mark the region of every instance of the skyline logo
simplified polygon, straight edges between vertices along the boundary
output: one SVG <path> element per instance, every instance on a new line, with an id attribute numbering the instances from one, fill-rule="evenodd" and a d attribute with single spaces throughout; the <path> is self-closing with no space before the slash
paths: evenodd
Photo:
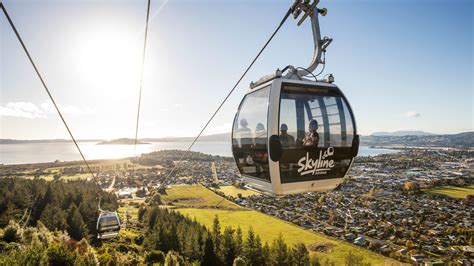
<path id="1" fill-rule="evenodd" d="M 330 170 L 334 167 L 334 160 L 327 158 L 334 155 L 334 147 L 328 147 L 325 151 L 321 150 L 319 153 L 319 157 L 315 160 L 310 157 L 309 152 L 306 153 L 306 156 L 301 158 L 298 162 L 299 169 L 297 171 L 301 176 L 310 174 L 312 175 L 323 174 Z"/>

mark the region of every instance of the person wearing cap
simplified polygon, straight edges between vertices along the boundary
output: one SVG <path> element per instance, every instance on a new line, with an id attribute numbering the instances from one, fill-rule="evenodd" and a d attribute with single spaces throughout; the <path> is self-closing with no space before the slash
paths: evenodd
<path id="1" fill-rule="evenodd" d="M 317 132 L 318 128 L 318 124 L 317 120 L 313 119 L 309 122 L 308 131 L 310 132 L 306 133 L 304 140 L 303 138 L 303 147 L 308 148 L 314 148 L 318 147 L 319 141 L 319 135 Z"/>
<path id="2" fill-rule="evenodd" d="M 295 138 L 287 133 L 288 129 L 288 127 L 284 122 L 280 127 L 280 139 L 282 146 L 283 147 L 295 146 Z"/>

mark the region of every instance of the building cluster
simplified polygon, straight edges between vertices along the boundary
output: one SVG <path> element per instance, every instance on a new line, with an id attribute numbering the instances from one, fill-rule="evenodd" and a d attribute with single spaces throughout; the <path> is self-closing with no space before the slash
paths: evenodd
<path id="1" fill-rule="evenodd" d="M 455 198 L 430 194 L 425 189 L 447 185 L 467 186 L 474 183 L 472 176 L 473 167 L 472 163 L 473 153 L 468 151 L 408 150 L 397 154 L 361 158 L 353 166 L 350 175 L 338 189 L 329 193 L 306 193 L 278 197 L 264 195 L 233 199 L 240 204 L 280 218 L 312 230 L 326 234 L 401 260 L 418 263 L 431 261 L 441 257 L 451 261 L 463 262 L 474 257 L 474 203 L 472 199 Z"/>

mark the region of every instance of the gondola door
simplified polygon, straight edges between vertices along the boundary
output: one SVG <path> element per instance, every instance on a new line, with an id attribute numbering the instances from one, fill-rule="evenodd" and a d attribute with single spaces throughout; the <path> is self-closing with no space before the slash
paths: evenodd
<path id="1" fill-rule="evenodd" d="M 349 105 L 344 96 L 336 86 L 331 84 L 288 80 L 277 80 L 282 83 L 273 85 L 279 87 L 278 111 L 274 112 L 279 116 L 273 119 L 273 134 L 277 134 L 280 140 L 282 152 L 276 166 L 271 169 L 273 188 L 274 194 L 285 194 L 309 191 L 322 191 L 332 189 L 339 184 L 351 165 L 354 155 L 353 143 L 356 135 L 353 116 Z M 272 93 L 277 91 L 272 89 Z"/>

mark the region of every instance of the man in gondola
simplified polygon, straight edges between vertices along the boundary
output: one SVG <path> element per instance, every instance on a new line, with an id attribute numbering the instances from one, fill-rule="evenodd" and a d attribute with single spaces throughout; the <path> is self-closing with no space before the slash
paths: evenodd
<path id="1" fill-rule="evenodd" d="M 240 140 L 240 145 L 243 149 L 244 148 L 250 149 L 250 148 L 253 144 L 253 138 L 251 130 L 248 127 L 248 123 L 246 119 L 241 119 L 240 122 L 240 126 L 241 126 L 237 131 L 238 136 Z"/>
<path id="2" fill-rule="evenodd" d="M 287 124 L 283 123 L 280 127 L 280 139 L 282 146 L 283 147 L 287 147 L 294 146 L 295 144 L 295 139 L 292 135 L 288 134 L 288 128 Z"/>
<path id="3" fill-rule="evenodd" d="M 312 119 L 309 124 L 308 129 L 309 132 L 307 133 L 306 134 L 303 140 L 303 147 L 308 148 L 317 148 L 319 143 L 319 135 L 317 132 L 318 128 L 318 124 L 317 120 L 313 119 Z"/>

